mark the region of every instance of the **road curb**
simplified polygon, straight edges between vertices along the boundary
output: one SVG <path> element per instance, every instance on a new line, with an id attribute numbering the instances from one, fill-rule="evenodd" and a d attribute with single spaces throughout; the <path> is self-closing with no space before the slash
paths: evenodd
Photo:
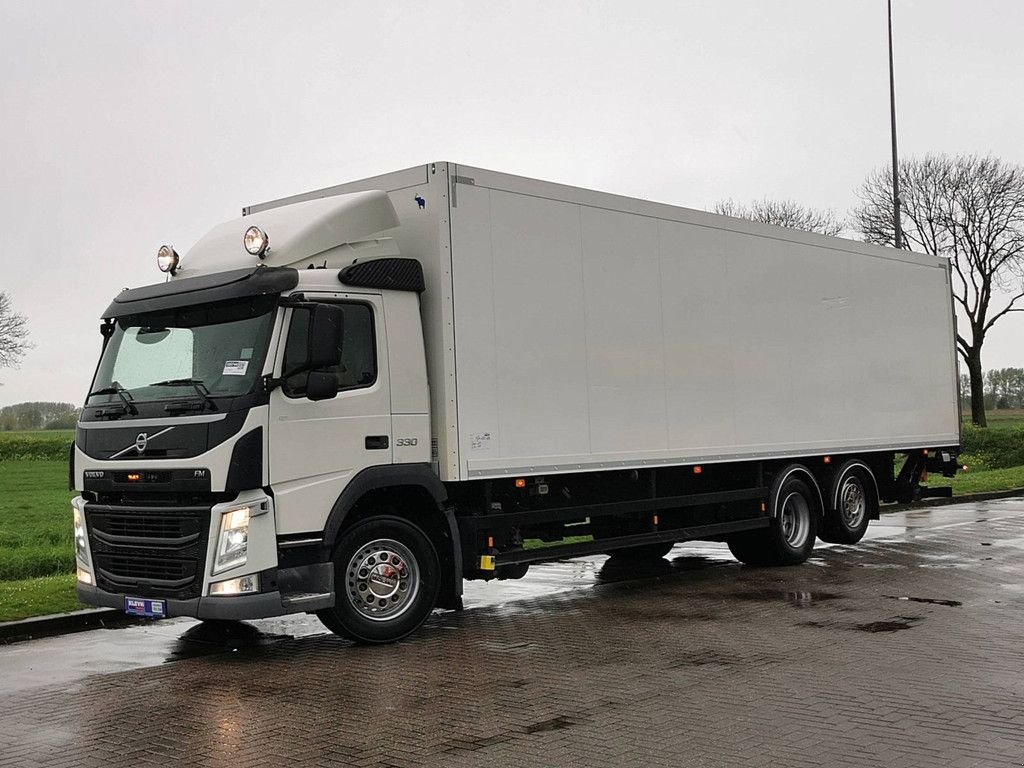
<path id="1" fill-rule="evenodd" d="M 7 622 L 0 622 L 0 644 L 33 639 L 46 636 L 69 633 L 89 629 L 107 627 L 122 626 L 140 622 L 117 609 L 109 608 L 97 608 L 74 611 L 68 613 L 48 615 Z"/>
<path id="2" fill-rule="evenodd" d="M 1024 487 L 1002 491 L 968 494 L 946 498 L 929 498 L 910 503 L 883 504 L 880 509 L 881 514 L 917 508 L 943 506 L 952 504 L 967 503 L 1024 496 Z"/>

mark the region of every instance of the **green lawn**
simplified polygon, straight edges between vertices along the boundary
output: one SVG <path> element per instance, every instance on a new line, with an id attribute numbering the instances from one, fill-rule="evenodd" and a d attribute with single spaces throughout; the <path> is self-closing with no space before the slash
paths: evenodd
<path id="1" fill-rule="evenodd" d="M 0 621 L 9 621 L 50 614 L 64 613 L 88 607 L 78 602 L 75 593 L 76 578 L 74 574 L 57 575 L 12 581 L 0 581 Z"/>
<path id="2" fill-rule="evenodd" d="M 50 460 L 0 461 L 0 581 L 73 572 L 74 566 L 72 512 L 69 504 L 73 494 L 67 490 L 68 471 L 66 462 Z"/>
<path id="3" fill-rule="evenodd" d="M 998 491 L 1024 488 L 1024 466 L 1017 466 L 999 469 L 971 469 L 968 463 L 969 471 L 958 473 L 955 478 L 933 477 L 929 483 L 938 486 L 950 485 L 953 489 L 954 495 L 958 495 Z"/>
<path id="4" fill-rule="evenodd" d="M 1024 409 L 1007 409 L 1005 410 L 995 410 L 986 412 L 987 421 L 990 428 L 1008 428 L 1018 426 L 1024 426 Z M 969 419 L 969 413 L 967 418 Z"/>
<path id="5" fill-rule="evenodd" d="M 82 608 L 75 596 L 73 530 L 70 503 L 73 493 L 67 490 L 67 461 L 22 459 L 0 460 L 0 621 L 8 621 L 36 615 L 65 612 Z M 65 442 L 66 433 L 19 433 L 16 439 Z M 10 433 L 0 433 L 1 444 Z"/>

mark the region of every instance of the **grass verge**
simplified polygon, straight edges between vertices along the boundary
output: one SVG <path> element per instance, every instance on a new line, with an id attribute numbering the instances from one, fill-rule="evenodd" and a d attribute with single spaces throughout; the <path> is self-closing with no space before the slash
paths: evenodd
<path id="1" fill-rule="evenodd" d="M 71 572 L 74 568 L 73 529 L 70 503 L 73 493 L 67 490 L 67 462 L 50 460 L 17 460 L 0 462 L 0 582 Z"/>
<path id="2" fill-rule="evenodd" d="M 936 485 L 952 485 L 954 496 L 969 494 L 991 492 L 1024 488 L 1024 465 L 999 469 L 981 469 L 958 473 L 955 478 L 947 478 L 937 477 L 931 482 Z"/>
<path id="3" fill-rule="evenodd" d="M 0 622 L 11 621 L 44 615 L 64 613 L 88 607 L 79 602 L 75 593 L 76 577 L 72 574 L 62 574 L 53 576 L 11 581 L 0 581 Z"/>

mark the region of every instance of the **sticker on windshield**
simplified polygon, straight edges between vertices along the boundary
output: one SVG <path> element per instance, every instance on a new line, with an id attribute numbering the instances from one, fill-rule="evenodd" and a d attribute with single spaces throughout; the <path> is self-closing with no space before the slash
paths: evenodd
<path id="1" fill-rule="evenodd" d="M 247 360 L 252 358 L 253 348 L 243 348 L 241 351 L 240 356 L 243 360 Z"/>
<path id="2" fill-rule="evenodd" d="M 230 360 L 225 362 L 222 375 L 241 376 L 245 376 L 249 364 L 249 360 Z"/>

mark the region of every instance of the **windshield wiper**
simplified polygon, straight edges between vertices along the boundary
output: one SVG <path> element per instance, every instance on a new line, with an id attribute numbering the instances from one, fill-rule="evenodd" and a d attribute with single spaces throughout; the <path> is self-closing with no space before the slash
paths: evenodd
<path id="1" fill-rule="evenodd" d="M 148 386 L 166 386 L 170 387 L 185 386 L 192 386 L 196 393 L 208 403 L 214 411 L 218 409 L 216 403 L 212 398 L 208 389 L 203 383 L 203 380 L 190 378 L 182 378 L 178 379 L 172 379 L 153 383 Z"/>
<path id="2" fill-rule="evenodd" d="M 125 388 L 116 381 L 112 381 L 111 386 L 91 392 L 87 395 L 87 399 L 93 396 L 110 395 L 116 394 L 123 402 L 127 412 L 132 415 L 137 415 L 138 411 L 134 404 L 130 401 L 133 399 L 129 390 Z"/>

